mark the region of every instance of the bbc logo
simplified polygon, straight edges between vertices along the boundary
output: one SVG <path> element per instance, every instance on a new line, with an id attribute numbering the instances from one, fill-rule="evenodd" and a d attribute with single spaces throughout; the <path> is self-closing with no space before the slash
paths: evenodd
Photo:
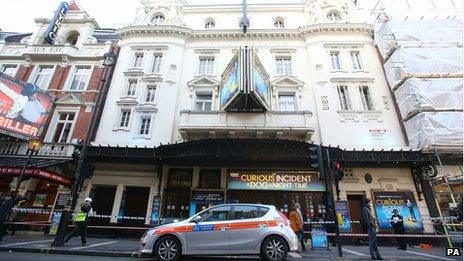
<path id="1" fill-rule="evenodd" d="M 461 256 L 461 249 L 459 248 L 446 248 L 446 256 Z"/>

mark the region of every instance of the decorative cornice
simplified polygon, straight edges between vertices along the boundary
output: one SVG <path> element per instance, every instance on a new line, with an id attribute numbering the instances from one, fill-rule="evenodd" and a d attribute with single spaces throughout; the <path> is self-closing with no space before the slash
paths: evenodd
<path id="1" fill-rule="evenodd" d="M 330 23 L 321 23 L 302 27 L 298 29 L 289 29 L 285 30 L 279 29 L 252 29 L 247 32 L 247 34 L 243 34 L 240 29 L 222 30 L 195 30 L 185 27 L 169 25 L 143 25 L 145 26 L 131 25 L 120 29 L 116 32 L 122 39 L 134 36 L 147 35 L 152 36 L 156 36 L 160 35 L 164 36 L 169 35 L 175 35 L 187 38 L 270 38 L 302 38 L 312 35 L 330 33 L 358 33 L 370 35 L 373 35 L 374 30 L 372 25 L 363 23 L 346 23 L 342 24 Z"/>

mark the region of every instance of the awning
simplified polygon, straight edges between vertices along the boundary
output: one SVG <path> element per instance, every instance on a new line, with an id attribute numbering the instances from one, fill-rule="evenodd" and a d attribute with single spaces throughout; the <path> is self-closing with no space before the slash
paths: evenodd
<path id="1" fill-rule="evenodd" d="M 67 177 L 62 176 L 50 171 L 36 168 L 29 168 L 25 170 L 25 176 L 23 177 L 30 178 L 37 178 L 43 180 L 44 180 L 58 184 L 68 186 L 71 184 L 71 179 Z M 18 167 L 0 167 L 0 177 L 4 176 L 8 176 L 19 177 L 21 173 L 22 168 Z"/>
<path id="2" fill-rule="evenodd" d="M 68 162 L 73 160 L 70 158 L 42 158 L 32 157 L 30 163 L 29 162 L 29 167 L 43 168 L 46 167 L 53 166 Z M 0 156 L 0 167 L 24 167 L 25 164 L 27 159 L 26 157 L 10 156 Z"/>

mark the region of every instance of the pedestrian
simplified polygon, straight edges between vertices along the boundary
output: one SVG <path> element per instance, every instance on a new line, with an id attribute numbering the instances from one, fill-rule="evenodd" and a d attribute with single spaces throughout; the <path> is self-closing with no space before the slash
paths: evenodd
<path id="1" fill-rule="evenodd" d="M 401 235 L 397 237 L 398 245 L 399 245 L 398 249 L 403 250 L 407 250 L 407 246 L 405 240 L 405 238 L 401 236 L 405 234 L 405 230 L 404 225 L 404 220 L 403 216 L 400 215 L 397 209 L 394 209 L 390 220 L 391 220 L 390 224 L 392 225 L 394 232 L 397 235 Z"/>
<path id="2" fill-rule="evenodd" d="M 67 236 L 65 240 L 65 244 L 74 236 L 79 234 L 81 238 L 81 242 L 83 246 L 87 245 L 86 238 L 87 219 L 89 215 L 92 215 L 92 206 L 91 208 L 92 199 L 90 198 L 86 198 L 80 208 L 80 211 L 75 215 L 74 220 L 75 227 L 73 231 Z"/>
<path id="3" fill-rule="evenodd" d="M 374 260 L 383 260 L 379 252 L 377 244 L 377 235 L 376 228 L 377 230 L 376 222 L 375 218 L 372 216 L 370 204 L 371 200 L 366 198 L 364 200 L 364 206 L 362 210 L 361 223 L 361 224 L 365 230 L 366 229 L 368 233 L 369 237 L 369 249 L 371 257 Z"/>
<path id="4" fill-rule="evenodd" d="M 300 208 L 300 204 L 298 203 L 294 203 L 294 207 L 293 211 L 291 211 L 289 215 L 290 225 L 292 229 L 296 234 L 301 244 L 301 251 L 306 251 L 306 249 L 304 243 L 303 220 L 304 221 Z"/>
<path id="5" fill-rule="evenodd" d="M 11 191 L 8 197 L 5 198 L 1 206 L 0 207 L 0 241 L 2 241 L 4 236 L 6 232 L 6 227 L 5 223 L 8 219 L 12 211 L 12 210 L 16 203 L 16 192 L 12 191 Z"/>

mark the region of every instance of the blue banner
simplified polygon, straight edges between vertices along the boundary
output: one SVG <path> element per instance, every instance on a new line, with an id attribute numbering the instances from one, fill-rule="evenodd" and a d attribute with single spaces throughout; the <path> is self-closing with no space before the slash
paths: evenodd
<path id="1" fill-rule="evenodd" d="M 404 217 L 404 225 L 406 232 L 422 232 L 424 229 L 419 210 L 412 192 L 373 192 L 374 201 L 374 205 L 379 225 L 379 229 L 386 231 L 390 231 L 393 229 L 390 223 L 390 220 L 394 209 L 398 210 L 399 214 Z"/>
<path id="2" fill-rule="evenodd" d="M 313 249 L 320 248 L 328 248 L 328 242 L 326 229 L 322 226 L 314 225 L 313 226 L 311 230 L 311 246 Z"/>
<path id="3" fill-rule="evenodd" d="M 54 16 L 49 25 L 49 26 L 43 36 L 45 40 L 46 41 L 50 44 L 54 44 L 56 37 L 58 31 L 69 9 L 69 6 L 67 2 L 61 2 L 57 10 L 56 11 Z"/>
<path id="4" fill-rule="evenodd" d="M 232 99 L 240 90 L 240 79 L 239 58 L 238 53 L 232 61 L 224 73 L 223 73 L 221 86 L 220 91 L 220 105 L 223 110 L 227 106 Z"/>
<path id="5" fill-rule="evenodd" d="M 349 214 L 347 201 L 336 201 L 335 203 L 336 217 L 336 221 L 339 227 L 339 231 L 343 233 L 350 233 L 351 231 L 351 222 Z"/>

